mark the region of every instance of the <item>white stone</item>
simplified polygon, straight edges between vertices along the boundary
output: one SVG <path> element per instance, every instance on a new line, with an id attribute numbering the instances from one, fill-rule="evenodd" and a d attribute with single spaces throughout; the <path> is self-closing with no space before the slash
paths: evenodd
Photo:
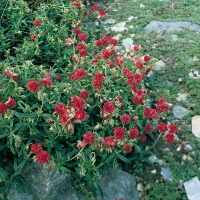
<path id="1" fill-rule="evenodd" d="M 155 169 L 151 171 L 152 174 L 156 174 L 157 170 L 156 172 L 156 169 Z"/>
<path id="2" fill-rule="evenodd" d="M 184 185 L 188 199 L 191 200 L 199 200 L 200 198 L 200 182 L 198 178 L 196 177 L 193 178 L 188 181 L 184 182 Z"/>
<path id="3" fill-rule="evenodd" d="M 192 133 L 198 138 L 200 138 L 200 115 L 196 115 L 198 116 L 194 116 L 192 119 Z"/>
<path id="4" fill-rule="evenodd" d="M 183 145 L 179 145 L 177 148 L 177 151 L 180 151 L 182 146 Z"/>
<path id="5" fill-rule="evenodd" d="M 185 151 L 189 151 L 187 152 L 192 151 L 192 146 L 190 144 L 186 144 L 185 149 L 184 147 Z"/>
<path id="6" fill-rule="evenodd" d="M 161 70 L 165 67 L 165 63 L 161 60 L 160 60 L 156 62 L 154 66 L 154 70 L 160 71 Z"/>
<path id="7" fill-rule="evenodd" d="M 187 101 L 187 99 L 188 93 L 182 93 L 184 94 L 178 93 L 178 98 L 183 101 Z"/>
<path id="8" fill-rule="evenodd" d="M 131 53 L 129 52 L 133 51 L 133 40 L 131 38 L 127 38 L 123 40 L 122 39 L 122 44 L 125 48 L 127 53 Z"/>
<path id="9" fill-rule="evenodd" d="M 141 4 L 140 3 L 140 8 L 145 8 L 145 5 Z"/>
<path id="10" fill-rule="evenodd" d="M 129 18 L 128 16 L 128 22 L 130 22 L 133 18 L 134 20 L 134 16 L 130 16 Z"/>
<path id="11" fill-rule="evenodd" d="M 181 82 L 182 82 L 182 78 L 178 78 L 178 81 Z"/>
<path id="12" fill-rule="evenodd" d="M 129 28 L 132 29 L 135 27 L 132 25 L 130 25 Z"/>
<path id="13" fill-rule="evenodd" d="M 110 28 L 111 30 L 117 32 L 121 32 L 128 31 L 128 28 L 124 27 L 122 27 L 114 26 Z"/>
<path id="14" fill-rule="evenodd" d="M 137 190 L 141 192 L 144 191 L 143 185 L 140 183 L 138 183 L 137 186 Z"/>
<path id="15" fill-rule="evenodd" d="M 120 27 L 124 27 L 126 24 L 126 22 L 121 22 L 116 24 L 115 25 L 115 26 Z"/>
<path id="16" fill-rule="evenodd" d="M 158 159 L 155 155 L 152 155 L 148 157 L 148 160 L 153 163 L 159 163 L 157 164 L 161 165 L 163 164 L 163 160 L 162 159 Z"/>
<path id="17" fill-rule="evenodd" d="M 111 19 L 108 19 L 104 21 L 100 22 L 103 24 L 114 24 L 116 22 L 115 19 L 109 18 Z"/>

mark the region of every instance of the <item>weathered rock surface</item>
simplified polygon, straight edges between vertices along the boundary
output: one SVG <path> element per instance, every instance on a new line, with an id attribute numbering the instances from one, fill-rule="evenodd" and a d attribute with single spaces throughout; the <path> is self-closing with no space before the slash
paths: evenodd
<path id="1" fill-rule="evenodd" d="M 188 22 L 165 22 L 155 21 L 151 21 L 145 28 L 145 33 L 148 34 L 152 32 L 154 32 L 158 33 L 158 36 L 161 36 L 164 32 L 164 31 L 168 32 L 173 31 L 181 31 L 187 28 L 188 29 L 190 29 L 194 31 L 200 32 L 200 27 L 199 25 Z"/>
<path id="2" fill-rule="evenodd" d="M 166 64 L 161 60 L 160 60 L 156 62 L 153 69 L 157 71 L 161 71 L 165 66 Z"/>
<path id="3" fill-rule="evenodd" d="M 194 116 L 192 119 L 192 132 L 196 137 L 200 138 L 200 115 L 196 115 L 198 116 Z"/>
<path id="4" fill-rule="evenodd" d="M 74 179 L 71 173 L 63 173 L 61 174 L 57 171 L 49 169 L 45 169 L 37 163 L 32 163 L 32 165 L 26 169 L 24 173 L 22 174 L 24 185 L 23 189 L 16 184 L 12 186 L 9 190 L 7 194 L 11 196 L 15 200 L 33 200 L 37 199 L 60 200 L 78 200 L 89 199 L 83 195 L 79 192 L 73 186 L 73 181 Z M 134 177 L 130 174 L 119 169 L 116 169 L 113 174 L 106 170 L 102 173 L 102 178 L 99 183 L 102 189 L 104 196 L 103 200 L 110 200 L 122 198 L 128 200 L 139 200 L 138 193 L 136 189 L 136 182 Z M 101 200 L 103 199 L 99 196 L 95 199 Z"/>
<path id="5" fill-rule="evenodd" d="M 189 114 L 190 111 L 187 109 L 181 106 L 174 106 L 174 109 L 173 107 L 172 112 L 175 118 L 180 119 L 181 119 L 188 114 Z"/>
<path id="6" fill-rule="evenodd" d="M 188 199 L 191 200 L 199 200 L 200 198 L 200 182 L 198 178 L 196 177 L 193 178 L 186 182 L 184 182 L 184 185 Z"/>
<path id="7" fill-rule="evenodd" d="M 133 40 L 131 38 L 127 38 L 123 40 L 122 39 L 122 44 L 125 48 L 127 53 L 131 52 L 132 50 L 133 52 Z"/>

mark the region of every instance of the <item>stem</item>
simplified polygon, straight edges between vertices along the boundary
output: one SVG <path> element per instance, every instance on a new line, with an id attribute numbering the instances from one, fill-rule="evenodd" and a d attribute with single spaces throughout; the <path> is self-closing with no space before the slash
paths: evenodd
<path id="1" fill-rule="evenodd" d="M 70 159 L 66 160 L 67 162 L 72 160 L 78 156 L 83 150 L 85 148 L 83 148 L 78 152 L 79 153 L 75 155 L 75 156 Z"/>
<path id="2" fill-rule="evenodd" d="M 154 144 L 154 145 L 149 147 L 149 150 L 153 148 L 153 146 L 154 148 L 157 143 L 159 139 L 163 133 L 160 133 L 160 134 Z"/>

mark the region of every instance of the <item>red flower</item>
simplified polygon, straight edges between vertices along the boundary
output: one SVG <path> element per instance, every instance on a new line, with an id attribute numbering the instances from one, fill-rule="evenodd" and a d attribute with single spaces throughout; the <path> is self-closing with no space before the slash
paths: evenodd
<path id="1" fill-rule="evenodd" d="M 92 87 L 96 89 L 102 89 L 103 85 L 101 81 L 95 80 L 92 82 Z"/>
<path id="2" fill-rule="evenodd" d="M 83 99 L 78 96 L 73 96 L 72 98 L 71 96 L 70 102 L 75 109 L 84 109 L 84 105 L 85 103 Z"/>
<path id="3" fill-rule="evenodd" d="M 166 112 L 164 111 L 170 110 L 170 106 L 166 103 L 164 98 L 160 98 L 158 102 L 157 103 L 156 110 L 157 108 L 158 112 L 162 113 L 160 112 Z"/>
<path id="4" fill-rule="evenodd" d="M 176 133 L 178 131 L 178 127 L 174 124 L 170 124 L 169 126 L 168 124 L 168 129 L 170 133 Z"/>
<path id="5" fill-rule="evenodd" d="M 131 116 L 127 114 L 123 114 L 120 118 L 121 121 L 125 124 L 129 124 L 131 119 L 130 117 Z"/>
<path id="6" fill-rule="evenodd" d="M 109 40 L 109 44 L 111 44 L 115 46 L 119 43 L 118 42 L 116 39 L 112 38 Z"/>
<path id="7" fill-rule="evenodd" d="M 84 132 L 83 138 L 83 142 L 87 144 L 92 144 L 93 143 L 95 139 L 94 134 L 90 132 L 86 132 L 85 134 Z"/>
<path id="8" fill-rule="evenodd" d="M 0 114 L 3 114 L 1 115 L 5 114 L 5 113 L 7 110 L 7 105 L 5 103 L 1 102 L 0 103 Z"/>
<path id="9" fill-rule="evenodd" d="M 136 94 L 133 98 L 133 102 L 137 105 L 142 104 L 144 97 L 144 92 L 141 90 L 137 90 L 137 96 Z"/>
<path id="10" fill-rule="evenodd" d="M 79 63 L 79 59 L 77 55 L 73 54 L 72 55 L 72 59 L 75 63 Z"/>
<path id="11" fill-rule="evenodd" d="M 83 43 L 79 43 L 78 45 L 77 43 L 76 49 L 80 51 L 81 49 L 85 49 L 85 45 Z"/>
<path id="12" fill-rule="evenodd" d="M 141 47 L 138 45 L 134 45 L 133 50 L 135 51 L 139 51 Z"/>
<path id="13" fill-rule="evenodd" d="M 145 134 L 140 134 L 140 138 L 141 142 L 145 142 L 147 138 Z"/>
<path id="14" fill-rule="evenodd" d="M 76 28 L 72 31 L 74 32 L 77 37 L 81 32 L 79 28 Z"/>
<path id="15" fill-rule="evenodd" d="M 174 134 L 170 133 L 166 135 L 165 138 L 166 142 L 170 144 L 174 142 L 174 138 L 175 138 Z"/>
<path id="16" fill-rule="evenodd" d="M 42 25 L 40 20 L 39 19 L 35 19 L 37 20 L 34 20 L 33 25 L 36 26 L 41 26 Z"/>
<path id="17" fill-rule="evenodd" d="M 18 80 L 18 74 L 14 73 L 12 73 L 11 78 L 13 81 L 17 82 Z"/>
<path id="18" fill-rule="evenodd" d="M 36 81 L 29 81 L 27 84 L 28 90 L 32 92 L 37 92 L 39 89 L 39 83 Z"/>
<path id="19" fill-rule="evenodd" d="M 86 90 L 80 92 L 80 97 L 85 100 L 86 99 L 89 97 L 89 92 Z"/>
<path id="20" fill-rule="evenodd" d="M 60 120 L 60 124 L 64 125 L 71 124 L 71 122 L 70 118 L 71 118 L 69 113 L 68 112 L 64 112 L 61 117 Z"/>
<path id="21" fill-rule="evenodd" d="M 86 57 L 88 54 L 87 50 L 85 49 L 81 49 L 79 53 L 81 57 Z"/>
<path id="22" fill-rule="evenodd" d="M 46 152 L 48 151 L 41 151 L 35 156 L 37 157 L 37 161 L 41 164 L 46 164 L 50 159 L 50 155 Z"/>
<path id="23" fill-rule="evenodd" d="M 86 75 L 86 71 L 83 69 L 77 69 L 71 73 L 70 80 L 75 81 L 78 79 L 84 78 Z"/>
<path id="24" fill-rule="evenodd" d="M 34 34 L 31 35 L 31 40 L 33 41 L 38 37 Z"/>
<path id="25" fill-rule="evenodd" d="M 98 4 L 94 4 L 92 8 L 91 9 L 92 12 L 96 11 L 98 8 L 99 7 Z"/>
<path id="26" fill-rule="evenodd" d="M 82 21 L 80 20 L 79 19 L 76 25 L 77 26 L 82 26 Z"/>
<path id="27" fill-rule="evenodd" d="M 52 78 L 50 77 L 46 77 L 44 78 L 40 81 L 40 85 L 42 85 L 47 88 L 50 88 L 52 85 Z"/>
<path id="28" fill-rule="evenodd" d="M 83 41 L 87 41 L 86 40 L 87 35 L 85 33 L 81 33 L 79 36 L 79 40 Z"/>
<path id="29" fill-rule="evenodd" d="M 135 64 L 136 64 L 136 65 L 139 69 L 143 69 L 144 66 L 143 65 L 142 60 L 138 59 Z"/>
<path id="30" fill-rule="evenodd" d="M 73 1 L 73 5 L 74 7 L 79 9 L 80 7 L 80 3 L 76 1 Z"/>
<path id="31" fill-rule="evenodd" d="M 144 58 L 144 62 L 149 62 L 151 59 L 152 58 L 148 55 L 145 55 Z"/>
<path id="32" fill-rule="evenodd" d="M 103 106 L 103 111 L 108 113 L 112 113 L 114 111 L 115 107 L 113 103 L 111 102 L 105 102 Z"/>
<path id="33" fill-rule="evenodd" d="M 78 121 L 82 121 L 86 119 L 86 112 L 83 110 L 77 110 L 75 113 L 75 117 L 74 118 Z"/>
<path id="34" fill-rule="evenodd" d="M 120 67 L 122 66 L 123 62 L 123 60 L 117 59 L 115 62 L 116 65 Z"/>
<path id="35" fill-rule="evenodd" d="M 94 76 L 94 79 L 98 81 L 103 81 L 104 79 L 104 75 L 102 73 L 98 72 L 96 72 Z"/>
<path id="36" fill-rule="evenodd" d="M 130 129 L 129 131 L 129 135 L 130 139 L 136 139 L 139 135 L 138 131 L 135 127 L 134 129 Z"/>
<path id="37" fill-rule="evenodd" d="M 87 10 L 86 12 L 85 10 L 83 13 L 84 16 L 87 16 L 88 14 Z"/>
<path id="38" fill-rule="evenodd" d="M 102 119 L 108 119 L 111 115 L 111 113 L 108 113 L 103 111 L 102 113 L 102 117 L 101 115 Z"/>
<path id="39" fill-rule="evenodd" d="M 67 38 L 65 44 L 66 42 L 66 46 L 71 46 L 72 44 L 72 38 Z"/>
<path id="40" fill-rule="evenodd" d="M 153 127 L 149 124 L 147 124 L 144 129 L 145 133 L 148 134 L 152 132 L 153 131 Z"/>
<path id="41" fill-rule="evenodd" d="M 144 112 L 144 116 L 147 118 L 156 118 L 158 114 L 156 110 L 151 108 L 147 108 L 149 107 L 145 108 Z"/>
<path id="42" fill-rule="evenodd" d="M 7 109 L 11 109 L 15 107 L 16 106 L 16 102 L 13 98 L 9 97 L 8 96 L 8 101 L 4 103 L 7 105 Z"/>
<path id="43" fill-rule="evenodd" d="M 157 128 L 161 133 L 165 133 L 167 130 L 167 125 L 163 123 L 159 123 L 157 127 Z"/>
<path id="44" fill-rule="evenodd" d="M 106 11 L 104 10 L 100 10 L 98 14 L 97 19 L 101 19 L 106 13 Z"/>
<path id="45" fill-rule="evenodd" d="M 64 104 L 57 104 L 55 107 L 54 111 L 59 115 L 63 115 L 65 111 L 66 107 Z"/>
<path id="46" fill-rule="evenodd" d="M 77 148 L 84 148 L 87 144 L 86 143 L 82 141 L 78 141 Z"/>
<path id="47" fill-rule="evenodd" d="M 108 148 L 110 148 L 116 146 L 116 142 L 114 141 L 112 136 L 108 136 L 104 138 L 104 145 Z"/>
<path id="48" fill-rule="evenodd" d="M 125 131 L 123 127 L 117 127 L 115 128 L 114 129 L 114 136 L 116 140 L 120 140 L 124 138 L 125 136 Z"/>
<path id="49" fill-rule="evenodd" d="M 128 145 L 127 141 L 126 143 L 125 141 L 122 146 L 122 149 L 127 153 L 133 152 L 132 151 L 132 146 Z"/>
<path id="50" fill-rule="evenodd" d="M 102 54 L 102 58 L 106 60 L 107 60 L 113 55 L 115 51 L 112 49 L 111 50 L 103 49 Z"/>
<path id="51" fill-rule="evenodd" d="M 60 74 L 56 74 L 56 79 L 57 81 L 61 81 L 62 80 L 62 76 Z"/>
<path id="52" fill-rule="evenodd" d="M 37 154 L 41 151 L 43 150 L 43 148 L 41 144 L 39 143 L 35 143 L 31 145 L 30 148 L 32 153 Z"/>

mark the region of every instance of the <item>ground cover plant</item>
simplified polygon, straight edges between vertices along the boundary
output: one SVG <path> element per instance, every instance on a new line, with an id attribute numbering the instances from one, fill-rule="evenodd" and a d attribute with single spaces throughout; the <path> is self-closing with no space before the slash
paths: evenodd
<path id="1" fill-rule="evenodd" d="M 159 133 L 168 144 L 174 142 L 174 134 L 179 130 L 174 122 L 168 124 L 163 120 L 154 128 L 151 123 L 155 120 L 163 119 L 170 108 L 162 96 L 156 95 L 156 101 L 152 103 L 150 97 L 151 93 L 146 75 L 151 71 L 154 60 L 147 49 L 146 53 L 139 45 L 135 45 L 131 60 L 125 60 L 123 55 L 115 52 L 115 47 L 119 42 L 110 35 L 100 38 L 100 33 L 94 22 L 101 20 L 107 12 L 97 4 L 87 7 L 80 1 L 50 1 L 34 6 L 25 1 L 13 1 L 1 2 L 0 57 L 1 74 L 0 115 L 1 119 L 0 124 L 1 129 L 0 140 L 1 167 L 0 171 L 1 183 L 1 192 L 7 189 L 17 178 L 25 167 L 32 162 L 38 162 L 46 168 L 53 168 L 76 174 L 77 179 L 75 183 L 78 188 L 87 193 L 98 187 L 98 182 L 101 175 L 101 170 L 104 165 L 108 165 L 112 169 L 118 167 L 122 161 L 130 164 L 137 154 L 143 155 L 147 140 L 155 140 Z"/>
<path id="2" fill-rule="evenodd" d="M 108 18 L 116 19 L 116 23 L 118 22 L 127 21 L 128 17 L 132 16 L 136 17 L 133 21 L 127 22 L 126 26 L 129 30 L 123 33 L 121 39 L 132 37 L 135 44 L 140 44 L 142 47 L 141 52 L 150 51 L 151 56 L 159 60 L 163 60 L 166 64 L 165 68 L 160 71 L 154 71 L 152 76 L 148 80 L 151 91 L 151 97 L 157 100 L 162 94 L 166 101 L 176 105 L 181 105 L 190 110 L 189 115 L 179 120 L 174 119 L 173 122 L 179 125 L 179 131 L 177 134 L 179 138 L 173 145 L 168 145 L 160 139 L 153 150 L 156 156 L 164 160 L 165 165 L 172 169 L 174 180 L 173 184 L 164 180 L 160 173 L 160 167 L 156 165 L 151 166 L 141 161 L 135 163 L 134 167 L 130 166 L 129 170 L 133 172 L 138 177 L 137 181 L 143 183 L 145 190 L 142 198 L 147 199 L 187 199 L 184 188 L 178 188 L 180 180 L 186 181 L 196 176 L 200 178 L 199 169 L 199 143 L 196 138 L 192 135 L 190 127 L 192 117 L 199 114 L 199 108 L 198 104 L 199 96 L 199 79 L 191 78 L 188 74 L 193 70 L 199 70 L 199 61 L 194 59 L 200 57 L 199 50 L 199 41 L 200 37 L 199 33 L 186 29 L 180 32 L 175 31 L 163 34 L 162 37 L 157 37 L 157 33 L 152 33 L 148 35 L 144 33 L 144 27 L 153 20 L 165 22 L 170 22 L 187 21 L 199 24 L 200 17 L 198 11 L 200 5 L 200 1 L 185 1 L 187 0 L 177 1 L 170 0 L 164 1 L 150 1 L 146 0 L 132 1 L 122 1 L 118 0 L 108 6 Z M 177 101 L 178 93 L 188 93 L 187 101 Z M 189 152 L 182 147 L 182 151 L 176 151 L 180 145 L 184 146 L 185 142 L 193 147 Z M 171 37 L 175 33 L 181 40 L 173 42 Z M 183 155 L 190 155 L 192 160 L 183 161 Z M 150 170 L 157 169 L 156 175 L 150 174 Z M 140 4 L 143 4 L 145 7 L 141 9 Z M 171 149 L 166 153 L 165 148 Z M 130 29 L 129 26 L 135 26 Z"/>

